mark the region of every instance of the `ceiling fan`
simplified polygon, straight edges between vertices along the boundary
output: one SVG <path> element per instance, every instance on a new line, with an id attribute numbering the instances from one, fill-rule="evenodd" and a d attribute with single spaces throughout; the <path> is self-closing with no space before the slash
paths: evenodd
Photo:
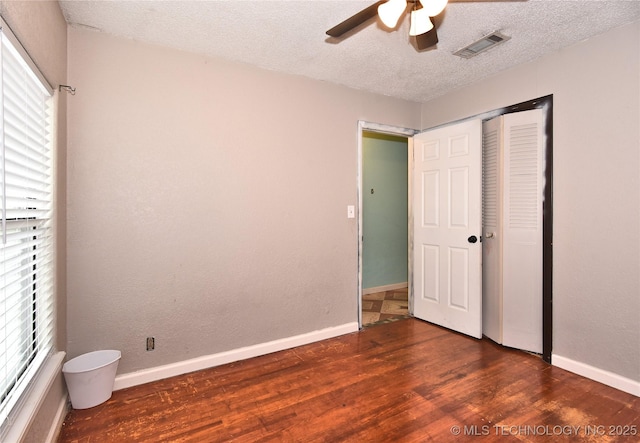
<path id="1" fill-rule="evenodd" d="M 433 47 L 438 43 L 437 28 L 440 22 L 442 13 L 448 2 L 517 1 L 528 1 L 526 0 L 384 0 L 378 1 L 345 20 L 327 31 L 326 34 L 332 37 L 339 38 L 372 19 L 378 16 L 386 28 L 395 29 L 406 11 L 410 8 L 410 36 L 415 37 L 417 50 L 423 50 Z"/>

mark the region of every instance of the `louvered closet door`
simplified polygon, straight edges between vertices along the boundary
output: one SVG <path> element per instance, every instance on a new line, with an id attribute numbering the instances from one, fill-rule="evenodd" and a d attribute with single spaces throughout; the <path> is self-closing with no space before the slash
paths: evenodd
<path id="1" fill-rule="evenodd" d="M 483 334 L 498 343 L 502 343 L 502 255 L 503 181 L 503 117 L 501 116 L 483 123 L 483 191 L 482 214 L 483 224 L 482 261 L 483 271 L 482 280 Z"/>
<path id="2" fill-rule="evenodd" d="M 544 164 L 543 135 L 543 118 L 542 109 L 504 115 L 504 193 L 503 240 L 502 244 L 503 298 L 502 304 L 503 320 L 502 343 L 507 346 L 538 353 L 542 353 L 542 285 L 543 281 L 542 232 L 542 216 Z"/>

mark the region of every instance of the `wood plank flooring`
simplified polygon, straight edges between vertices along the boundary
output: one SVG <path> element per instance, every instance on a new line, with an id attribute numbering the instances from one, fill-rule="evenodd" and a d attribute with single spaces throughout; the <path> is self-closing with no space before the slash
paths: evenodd
<path id="1" fill-rule="evenodd" d="M 72 410 L 66 418 L 58 443 L 77 442 L 355 442 L 548 441 L 640 442 L 640 398 L 548 365 L 537 356 L 501 347 L 488 340 L 472 339 L 415 319 L 408 319 L 364 329 L 359 332 L 289 350 L 114 392 L 109 402 L 87 410 Z"/>

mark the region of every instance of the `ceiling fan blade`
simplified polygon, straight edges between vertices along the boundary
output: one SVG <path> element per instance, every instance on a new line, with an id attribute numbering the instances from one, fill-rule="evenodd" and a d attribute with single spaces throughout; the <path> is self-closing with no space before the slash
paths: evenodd
<path id="1" fill-rule="evenodd" d="M 382 0 L 375 3 L 345 20 L 327 31 L 326 34 L 332 37 L 339 37 L 351 30 L 357 27 L 371 19 L 377 16 L 377 8 L 387 0 Z"/>
<path id="2" fill-rule="evenodd" d="M 425 33 L 416 36 L 416 42 L 418 50 L 422 50 L 427 49 L 437 44 L 439 40 L 437 35 L 436 26 L 429 31 Z"/>

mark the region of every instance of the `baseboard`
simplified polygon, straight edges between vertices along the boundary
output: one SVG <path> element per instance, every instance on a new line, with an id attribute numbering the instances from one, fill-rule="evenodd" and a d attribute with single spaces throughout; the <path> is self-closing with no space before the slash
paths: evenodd
<path id="1" fill-rule="evenodd" d="M 56 414 L 49 433 L 43 443 L 56 443 L 63 425 L 64 420 L 69 409 L 69 402 L 68 395 L 65 395 L 60 401 Z"/>
<path id="2" fill-rule="evenodd" d="M 619 375 L 614 373 L 591 366 L 565 357 L 553 354 L 552 357 L 552 365 L 585 377 L 639 397 L 640 397 L 640 382 Z"/>
<path id="3" fill-rule="evenodd" d="M 114 383 L 114 391 L 191 372 L 263 355 L 323 340 L 358 331 L 358 322 L 353 322 L 342 325 L 328 328 L 282 339 L 205 356 L 125 374 L 117 376 Z"/>
<path id="4" fill-rule="evenodd" d="M 405 288 L 409 287 L 407 282 L 399 283 L 381 286 L 363 289 L 362 294 L 367 295 L 375 293 L 396 290 Z"/>

